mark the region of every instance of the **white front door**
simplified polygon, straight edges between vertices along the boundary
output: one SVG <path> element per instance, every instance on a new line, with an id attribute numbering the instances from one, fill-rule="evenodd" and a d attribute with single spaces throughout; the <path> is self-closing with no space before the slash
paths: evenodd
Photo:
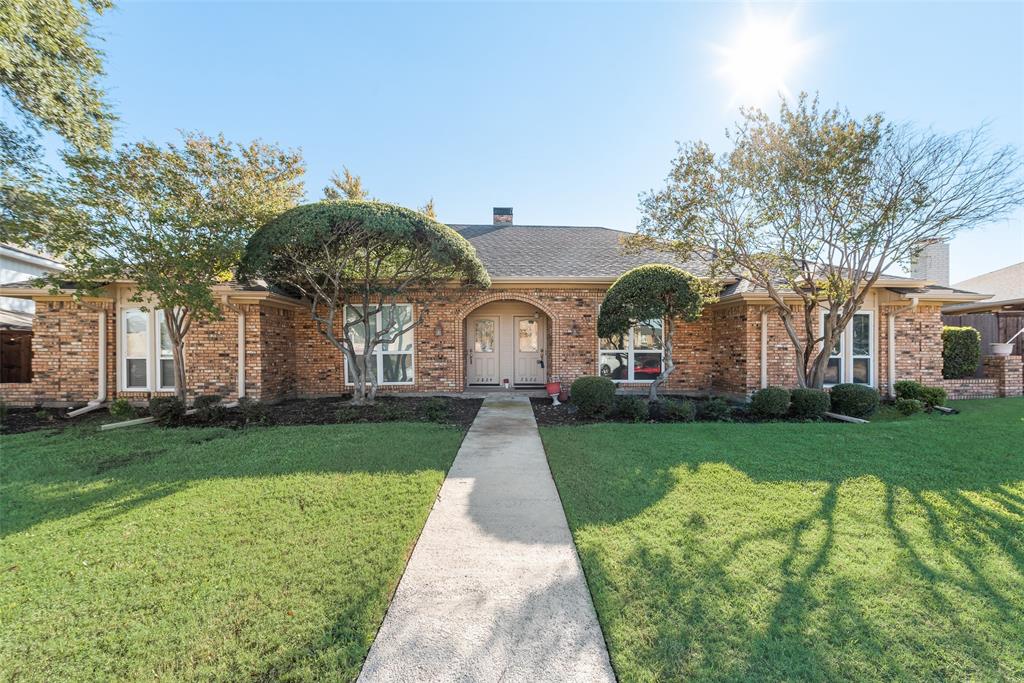
<path id="1" fill-rule="evenodd" d="M 534 384 L 543 384 L 546 380 L 546 374 L 544 352 L 544 341 L 546 337 L 543 319 L 539 317 L 514 316 L 514 381 L 515 385 Z"/>
<path id="2" fill-rule="evenodd" d="M 497 317 L 469 317 L 467 321 L 467 365 L 467 384 L 487 384 L 494 385 L 500 383 L 499 372 L 498 333 L 499 329 Z"/>

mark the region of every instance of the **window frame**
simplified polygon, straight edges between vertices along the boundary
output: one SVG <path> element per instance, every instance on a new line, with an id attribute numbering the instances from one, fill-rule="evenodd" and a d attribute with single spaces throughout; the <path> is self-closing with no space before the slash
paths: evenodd
<path id="1" fill-rule="evenodd" d="M 162 360 L 173 360 L 173 349 L 165 353 L 162 348 L 161 341 L 166 325 L 162 309 L 153 309 L 143 310 L 145 306 L 141 305 L 121 306 L 118 318 L 118 345 L 117 354 L 118 358 L 117 373 L 119 390 L 125 392 L 160 392 L 175 391 L 173 370 L 170 378 L 172 383 L 168 384 L 161 366 Z M 146 326 L 145 356 L 128 356 L 127 319 L 130 312 L 138 312 L 145 316 Z M 130 375 L 128 369 L 128 360 L 145 360 L 146 382 L 144 386 L 128 385 Z"/>
<path id="2" fill-rule="evenodd" d="M 415 326 L 404 333 L 410 337 L 408 350 L 395 351 L 385 349 L 385 343 L 378 344 L 373 351 L 378 386 L 413 386 L 416 381 L 415 336 Z M 384 355 L 398 356 L 403 355 L 409 356 L 412 362 L 410 368 L 410 380 L 399 382 L 382 381 L 384 376 Z M 354 386 L 355 382 L 350 378 L 348 359 L 345 357 L 343 364 L 345 386 Z M 396 303 L 394 307 L 405 307 L 409 309 L 410 321 L 414 320 L 415 310 L 412 303 Z M 380 330 L 382 326 L 384 310 L 380 309 L 375 314 L 377 330 Z M 348 321 L 348 310 L 355 307 L 346 303 L 343 308 L 343 320 Z"/>
<path id="3" fill-rule="evenodd" d="M 665 355 L 664 342 L 665 327 L 663 318 L 661 321 L 661 347 L 657 349 L 636 349 L 635 344 L 636 329 L 641 325 L 653 323 L 653 320 L 643 321 L 630 327 L 626 334 L 626 349 L 606 349 L 603 345 L 604 338 L 598 337 L 597 350 L 598 374 L 600 374 L 602 355 L 621 354 L 625 353 L 628 372 L 627 379 L 608 379 L 617 384 L 651 384 L 658 378 L 644 379 L 635 379 L 635 354 L 658 354 L 660 358 L 660 368 L 663 373 L 665 364 L 664 355 Z"/>
<path id="4" fill-rule="evenodd" d="M 875 317 L 873 309 L 858 309 L 838 339 L 839 349 L 839 354 L 830 354 L 829 358 L 836 358 L 840 359 L 839 368 L 839 381 L 835 383 L 826 383 L 822 386 L 829 388 L 842 383 L 854 383 L 863 386 L 876 387 L 877 381 L 876 363 L 877 357 L 877 335 L 875 327 Z M 868 317 L 869 344 L 869 354 L 854 355 L 853 349 L 854 319 L 862 315 Z M 865 383 L 854 381 L 854 359 L 867 359 L 869 382 Z M 823 334 L 824 330 L 824 322 L 827 311 L 823 310 L 819 316 L 819 332 Z"/>

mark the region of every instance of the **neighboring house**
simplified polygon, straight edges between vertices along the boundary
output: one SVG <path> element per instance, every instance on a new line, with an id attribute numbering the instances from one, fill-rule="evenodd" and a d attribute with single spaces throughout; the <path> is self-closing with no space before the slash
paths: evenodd
<path id="1" fill-rule="evenodd" d="M 0 383 L 27 382 L 31 380 L 31 334 L 35 304 L 31 299 L 15 298 L 0 296 Z M 63 270 L 63 265 L 52 257 L 23 247 L 0 243 L 0 283 L 14 283 L 27 281 L 40 276 Z"/>
<path id="2" fill-rule="evenodd" d="M 452 225 L 472 243 L 493 280 L 490 290 L 416 293 L 398 311 L 406 319 L 427 307 L 424 324 L 376 353 L 376 370 L 383 391 L 458 392 L 508 383 L 513 388 L 537 387 L 550 379 L 568 384 L 578 376 L 603 374 L 626 390 L 643 390 L 663 366 L 662 321 L 649 321 L 619 339 L 599 339 L 596 333 L 597 310 L 609 285 L 624 272 L 643 263 L 672 261 L 665 253 L 626 254 L 620 247 L 624 232 L 597 227 L 526 226 L 512 224 L 512 209 L 495 209 L 493 225 Z M 59 297 L 22 285 L 0 287 L 0 294 L 36 300 L 34 382 L 0 385 L 0 396 L 13 403 L 75 403 L 117 396 L 139 399 L 173 390 L 172 360 L 158 313 L 130 302 L 131 283 L 110 284 L 103 295 L 76 304 L 68 291 Z M 223 304 L 223 320 L 194 324 L 185 341 L 189 394 L 218 393 L 232 399 L 242 394 L 262 400 L 344 394 L 347 380 L 343 356 L 317 333 L 304 303 L 262 286 L 229 284 L 214 287 Z M 676 367 L 667 391 L 746 396 L 763 385 L 794 385 L 794 353 L 769 297 L 744 281 L 725 282 L 719 301 L 708 306 L 699 321 L 677 324 L 673 344 Z M 829 381 L 865 383 L 887 393 L 896 379 L 913 379 L 933 384 L 941 382 L 941 306 L 974 301 L 980 296 L 934 285 L 924 279 L 892 276 L 880 279 L 844 336 L 830 366 Z M 693 264 L 677 263 L 698 276 L 705 274 Z"/>
<path id="3" fill-rule="evenodd" d="M 1024 327 L 1024 261 L 968 279 L 956 284 L 954 287 L 992 295 L 981 301 L 948 305 L 943 308 L 943 319 L 946 324 L 956 326 L 970 326 L 979 330 L 984 354 L 992 343 L 1006 342 Z M 1014 341 L 1013 355 L 1024 355 L 1024 333 Z"/>

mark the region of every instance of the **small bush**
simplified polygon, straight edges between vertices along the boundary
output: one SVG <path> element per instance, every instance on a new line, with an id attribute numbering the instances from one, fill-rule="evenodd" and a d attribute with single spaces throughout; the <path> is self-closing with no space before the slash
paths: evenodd
<path id="1" fill-rule="evenodd" d="M 789 390 L 779 387 L 768 387 L 755 391 L 751 398 L 751 412 L 760 419 L 777 419 L 783 417 L 789 412 L 790 396 Z"/>
<path id="2" fill-rule="evenodd" d="M 423 413 L 428 420 L 438 423 L 443 423 L 449 421 L 451 409 L 448 402 L 441 398 L 436 397 L 425 400 L 423 406 Z"/>
<path id="3" fill-rule="evenodd" d="M 698 409 L 698 415 L 702 420 L 713 421 L 731 421 L 732 415 L 732 410 L 728 402 L 722 398 L 711 398 L 701 403 Z"/>
<path id="4" fill-rule="evenodd" d="M 941 335 L 943 346 L 943 377 L 947 379 L 956 379 L 972 377 L 977 369 L 981 353 L 981 343 L 979 331 L 972 327 L 947 327 L 943 328 Z"/>
<path id="5" fill-rule="evenodd" d="M 395 421 L 408 420 L 410 417 L 410 413 L 406 406 L 401 403 L 399 399 L 395 401 L 382 401 L 376 404 L 374 410 L 378 417 L 385 421 Z"/>
<path id="6" fill-rule="evenodd" d="M 859 384 L 846 383 L 833 386 L 831 390 L 831 402 L 832 412 L 851 417 L 864 419 L 874 414 L 879 407 L 880 399 L 878 392 L 872 387 Z"/>
<path id="7" fill-rule="evenodd" d="M 195 415 L 201 422 L 213 422 L 218 421 L 223 418 L 226 410 L 222 404 L 222 397 L 219 395 L 201 395 L 196 398 L 192 406 L 196 411 Z"/>
<path id="8" fill-rule="evenodd" d="M 610 379 L 596 376 L 585 376 L 576 379 L 571 386 L 570 397 L 571 401 L 577 408 L 580 414 L 585 417 L 600 417 L 608 414 L 612 408 L 615 396 L 615 384 Z"/>
<path id="9" fill-rule="evenodd" d="M 897 399 L 913 399 L 919 401 L 929 410 L 936 406 L 940 406 L 945 404 L 947 397 L 946 391 L 941 387 L 925 386 L 918 382 L 909 380 L 903 380 L 895 383 L 894 387 Z"/>
<path id="10" fill-rule="evenodd" d="M 823 419 L 825 413 L 831 409 L 831 399 L 828 393 L 823 390 L 807 388 L 798 388 L 791 391 L 791 413 L 796 419 L 813 420 Z"/>
<path id="11" fill-rule="evenodd" d="M 650 417 L 655 420 L 673 422 L 685 422 L 694 421 L 696 414 L 696 407 L 693 401 L 687 400 L 665 399 L 660 401 L 656 401 L 649 404 Z"/>
<path id="12" fill-rule="evenodd" d="M 149 400 L 149 411 L 151 416 L 155 418 L 155 421 L 161 424 L 166 425 L 174 424 L 180 422 L 184 416 L 186 408 L 184 403 L 176 397 L 166 396 L 168 397 L 154 397 Z"/>
<path id="13" fill-rule="evenodd" d="M 267 419 L 267 408 L 265 404 L 257 400 L 247 397 L 242 397 L 238 402 L 240 410 L 242 414 L 244 424 L 248 425 L 251 424 L 264 423 Z"/>
<path id="14" fill-rule="evenodd" d="M 633 422 L 643 422 L 648 420 L 650 415 L 650 410 L 647 402 L 639 397 L 624 395 L 615 397 L 613 405 L 613 414 L 620 419 Z"/>
<path id="15" fill-rule="evenodd" d="M 117 398 L 109 404 L 108 411 L 111 416 L 120 420 L 129 420 L 135 418 L 137 414 L 136 408 L 125 398 Z"/>
<path id="16" fill-rule="evenodd" d="M 924 407 L 923 403 L 920 400 L 907 398 L 897 398 L 894 404 L 897 411 L 904 416 L 908 416 L 922 412 Z"/>

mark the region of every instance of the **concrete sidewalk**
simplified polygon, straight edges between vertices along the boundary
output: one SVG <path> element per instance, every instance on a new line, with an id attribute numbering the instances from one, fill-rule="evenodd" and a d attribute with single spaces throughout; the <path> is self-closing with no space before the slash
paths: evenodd
<path id="1" fill-rule="evenodd" d="M 567 523 L 548 466 L 529 402 L 527 397 L 498 395 L 486 398 L 451 467 L 359 677 L 359 681 L 615 681 L 605 646 Z"/>

